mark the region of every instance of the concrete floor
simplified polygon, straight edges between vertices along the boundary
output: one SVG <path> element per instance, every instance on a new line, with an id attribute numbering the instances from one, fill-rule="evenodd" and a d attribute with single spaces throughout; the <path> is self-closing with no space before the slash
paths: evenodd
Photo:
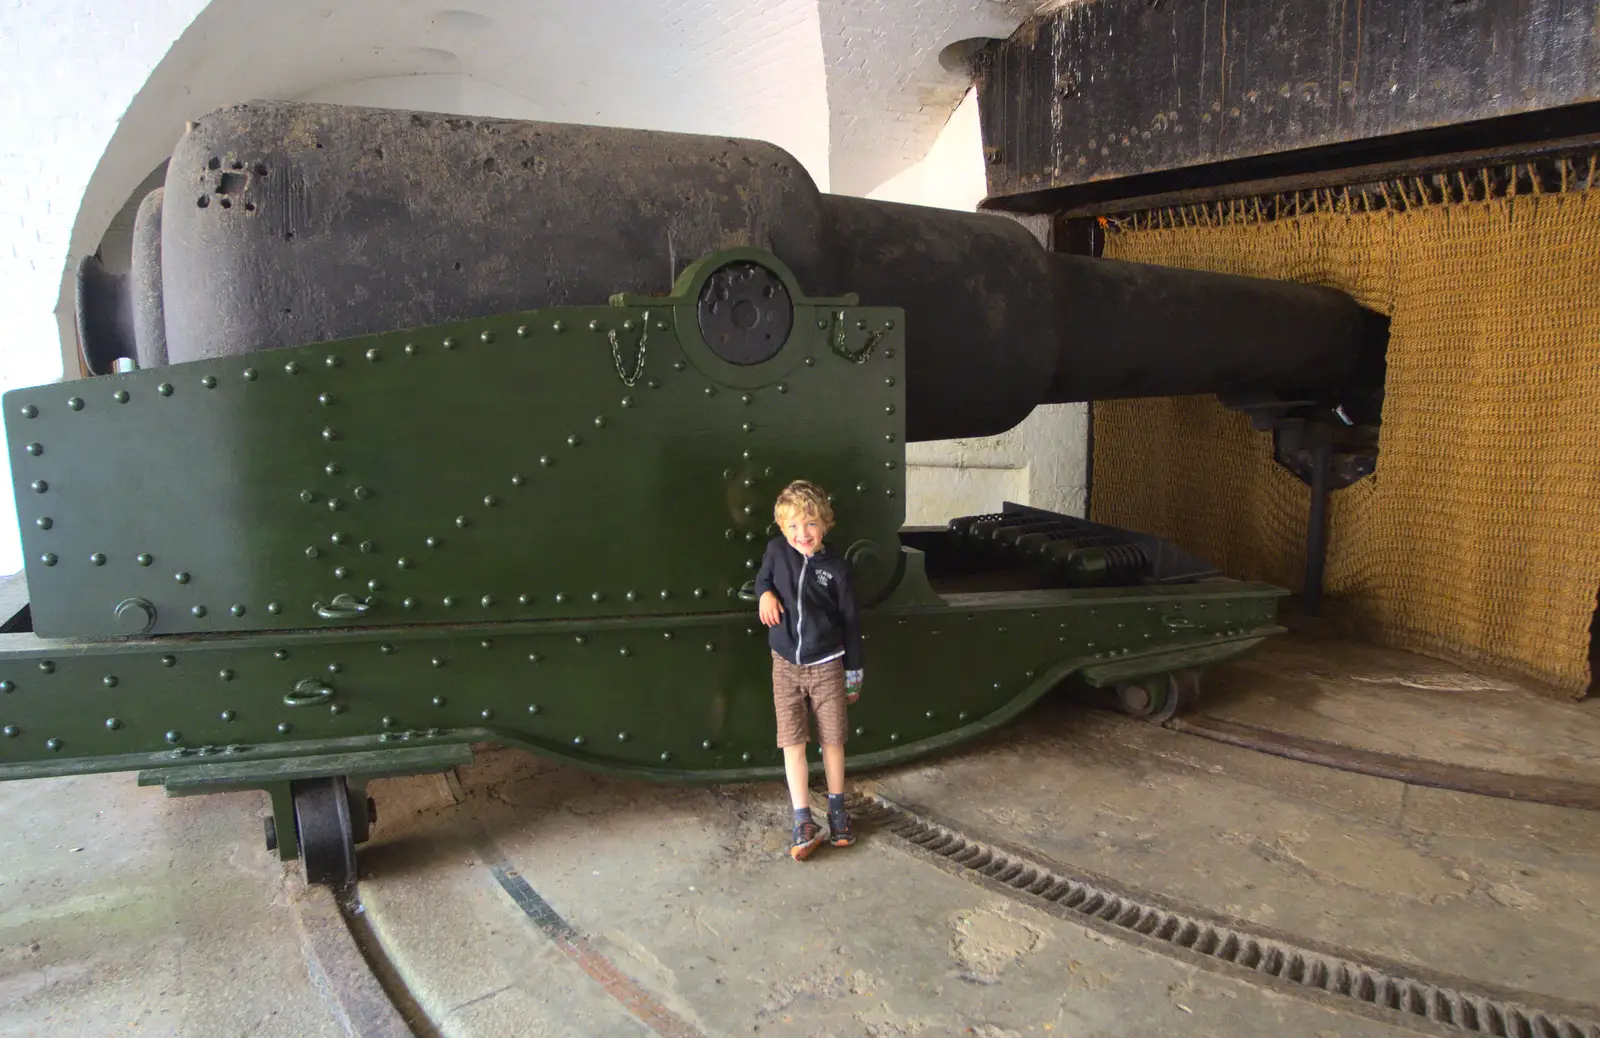
<path id="1" fill-rule="evenodd" d="M 925 864 L 884 833 L 797 865 L 786 857 L 787 809 L 778 786 L 666 787 L 607 779 L 513 752 L 489 750 L 461 772 L 457 790 L 437 776 L 374 782 L 381 822 L 364 854 L 363 919 L 439 1036 L 650 1035 L 638 1013 L 657 1010 L 658 1033 L 806 1035 L 1381 1035 L 1398 1028 L 1201 969 L 1044 913 Z M 1313 767 L 1078 708 L 1063 697 L 1049 700 L 1004 732 L 935 761 L 859 778 L 861 787 L 932 809 L 979 838 L 995 837 L 1143 888 L 1324 942 L 1503 985 L 1591 1003 L 1600 979 L 1600 813 L 1482 798 Z M 169 800 L 121 775 L 0 785 L 0 1036 L 201 1035 L 317 1036 L 339 1034 L 307 972 L 294 921 L 295 877 L 262 848 L 259 795 Z M 1403 654 L 1297 640 L 1217 674 L 1208 708 L 1236 718 L 1389 750 L 1572 778 L 1600 775 L 1600 714 L 1588 704 L 1512 702 L 1516 689 L 1461 690 L 1471 676 Z M 580 935 L 581 955 L 555 941 L 513 902 L 492 871 L 511 867 Z M 1458 689 L 1445 725 L 1416 704 L 1443 688 Z"/>

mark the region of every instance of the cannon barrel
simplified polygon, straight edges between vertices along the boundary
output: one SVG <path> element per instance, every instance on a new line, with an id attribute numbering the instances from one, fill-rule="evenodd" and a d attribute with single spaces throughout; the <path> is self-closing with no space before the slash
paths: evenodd
<path id="1" fill-rule="evenodd" d="M 603 298 L 613 293 L 664 294 L 689 262 L 717 249 L 746 244 L 772 250 L 815 296 L 854 291 L 864 303 L 903 307 L 907 314 L 907 439 L 990 435 L 1013 427 L 1040 404 L 1135 396 L 1332 388 L 1350 380 L 1384 339 L 1381 321 L 1341 293 L 1312 286 L 1053 254 L 1009 218 L 821 194 L 793 156 L 761 142 L 614 128 L 456 117 L 344 106 L 266 102 L 223 108 L 199 120 L 174 149 L 165 186 L 166 204 L 142 206 L 136 230 L 145 256 L 160 255 L 160 290 L 133 299 L 137 327 L 165 329 L 165 359 L 177 362 Z M 140 363 L 149 362 L 158 336 L 143 334 Z"/>

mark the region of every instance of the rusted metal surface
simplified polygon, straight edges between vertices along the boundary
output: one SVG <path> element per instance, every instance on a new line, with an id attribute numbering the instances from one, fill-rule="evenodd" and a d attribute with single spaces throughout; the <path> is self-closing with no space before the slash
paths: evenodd
<path id="1" fill-rule="evenodd" d="M 1540 776 L 1529 776 L 1427 760 L 1403 755 L 1354 748 L 1204 716 L 1174 717 L 1164 725 L 1174 730 L 1307 763 L 1409 783 L 1513 800 L 1600 811 L 1600 785 Z"/>
<path id="2" fill-rule="evenodd" d="M 1600 44 L 1595 33 L 1600 0 L 1530 0 L 1517 4 L 1472 0 L 1377 4 L 1355 0 L 1106 0 L 1061 6 L 986 54 L 978 94 L 991 196 L 1004 196 L 1423 131 L 1580 105 L 1600 98 Z"/>

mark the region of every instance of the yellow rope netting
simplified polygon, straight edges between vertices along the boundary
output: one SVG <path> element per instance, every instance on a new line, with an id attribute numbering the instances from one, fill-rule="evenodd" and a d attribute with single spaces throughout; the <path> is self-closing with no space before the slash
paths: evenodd
<path id="1" fill-rule="evenodd" d="M 1392 319 L 1385 407 L 1376 475 L 1332 496 L 1327 577 L 1330 605 L 1369 638 L 1402 647 L 1508 669 L 1580 696 L 1588 685 L 1589 630 L 1600 582 L 1600 191 L 1593 158 L 1586 167 L 1563 162 L 1557 191 L 1531 167 L 1389 184 L 1376 205 L 1365 195 L 1328 191 L 1153 211 L 1107 224 L 1105 257 L 1306 282 L 1336 287 Z M 1167 536 L 1236 576 L 1301 588 L 1308 490 L 1271 460 L 1271 438 L 1208 396 L 1099 403 L 1094 408 L 1093 519 Z"/>

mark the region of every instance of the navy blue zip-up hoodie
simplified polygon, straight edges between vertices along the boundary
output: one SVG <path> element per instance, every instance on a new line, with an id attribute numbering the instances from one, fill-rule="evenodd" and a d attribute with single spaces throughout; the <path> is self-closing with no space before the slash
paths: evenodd
<path id="1" fill-rule="evenodd" d="M 809 558 L 793 548 L 781 535 L 770 540 L 754 585 L 757 597 L 771 590 L 784 608 L 781 621 L 769 629 L 769 646 L 787 661 L 809 666 L 843 656 L 846 671 L 862 670 L 862 654 L 859 615 L 849 563 L 821 546 Z"/>

